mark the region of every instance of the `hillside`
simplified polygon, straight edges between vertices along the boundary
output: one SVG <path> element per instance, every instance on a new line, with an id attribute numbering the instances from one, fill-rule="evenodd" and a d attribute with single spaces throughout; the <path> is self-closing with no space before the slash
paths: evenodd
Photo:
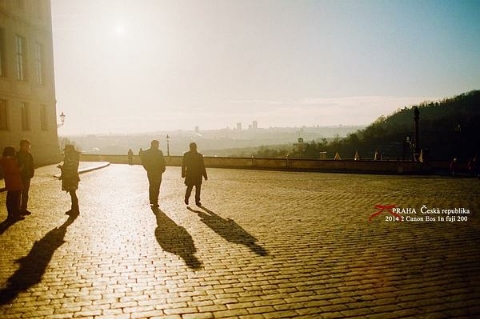
<path id="1" fill-rule="evenodd" d="M 476 90 L 436 102 L 425 102 L 418 106 L 420 113 L 419 127 L 420 141 L 420 148 L 426 150 L 430 155 L 430 159 L 441 160 L 449 160 L 454 157 L 464 161 L 473 156 L 480 153 L 480 91 Z M 329 143 L 313 141 L 305 144 L 303 151 L 292 154 L 298 157 L 311 158 L 319 158 L 319 152 L 326 151 L 328 158 L 332 158 L 337 151 L 342 158 L 353 158 L 357 150 L 362 158 L 373 158 L 375 151 L 382 153 L 384 159 L 410 159 L 411 154 L 405 141 L 407 136 L 414 138 L 414 106 L 401 109 L 387 117 L 382 116 L 373 123 L 365 128 L 353 133 L 342 139 L 337 138 Z"/>

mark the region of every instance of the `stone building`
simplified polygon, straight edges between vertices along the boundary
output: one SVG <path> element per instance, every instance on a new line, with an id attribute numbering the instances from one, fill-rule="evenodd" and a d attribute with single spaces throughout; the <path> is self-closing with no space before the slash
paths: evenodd
<path id="1" fill-rule="evenodd" d="M 53 57 L 52 28 L 50 0 L 0 0 L 0 151 L 6 146 L 14 146 L 18 149 L 20 139 L 29 139 L 32 143 L 31 151 L 37 165 L 54 163 L 60 161 L 60 152 L 57 131 L 57 122 Z"/>

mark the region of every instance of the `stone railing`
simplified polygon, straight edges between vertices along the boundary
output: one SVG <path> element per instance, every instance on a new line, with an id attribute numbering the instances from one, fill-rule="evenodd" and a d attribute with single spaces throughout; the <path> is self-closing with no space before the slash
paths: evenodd
<path id="1" fill-rule="evenodd" d="M 427 174 L 433 171 L 432 165 L 428 167 L 421 163 L 406 161 L 385 161 L 363 160 L 320 160 L 280 158 L 261 158 L 209 157 L 205 156 L 204 159 L 206 167 L 225 168 L 252 169 L 277 170 L 302 171 L 325 172 L 364 173 L 389 174 Z M 128 164 L 128 159 L 127 155 L 111 155 L 89 154 L 82 154 L 81 161 L 90 161 L 109 162 L 113 164 Z M 167 166 L 181 166 L 182 160 L 182 156 L 165 156 Z M 142 164 L 138 155 L 134 155 L 132 164 L 137 165 Z"/>

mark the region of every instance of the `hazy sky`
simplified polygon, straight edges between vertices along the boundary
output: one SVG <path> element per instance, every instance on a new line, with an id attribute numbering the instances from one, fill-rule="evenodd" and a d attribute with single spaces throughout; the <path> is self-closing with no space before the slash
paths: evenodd
<path id="1" fill-rule="evenodd" d="M 260 127 L 369 124 L 381 115 L 387 115 L 402 107 L 413 105 L 425 100 L 437 100 L 480 88 L 480 1 L 362 0 L 306 1 L 302 0 L 51 0 L 54 44 L 57 110 L 66 114 L 66 121 L 59 134 L 138 132 L 161 130 L 192 129 L 197 125 L 201 129 L 234 128 L 239 121 L 246 127 L 255 119 Z"/>

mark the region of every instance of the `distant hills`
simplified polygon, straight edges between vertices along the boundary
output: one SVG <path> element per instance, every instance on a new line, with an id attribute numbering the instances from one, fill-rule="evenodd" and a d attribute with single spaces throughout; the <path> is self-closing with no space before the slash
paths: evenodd
<path id="1" fill-rule="evenodd" d="M 307 140 L 330 139 L 337 137 L 344 137 L 366 126 L 347 126 L 339 125 L 337 126 L 323 127 L 319 126 L 311 127 L 281 127 L 246 129 L 241 130 L 228 128 L 216 130 L 202 130 L 198 131 L 188 130 L 163 131 L 141 134 L 103 134 L 70 136 L 60 138 L 62 144 L 73 143 L 84 153 L 94 153 L 110 155 L 126 154 L 130 148 L 137 154 L 139 150 L 149 148 L 151 139 L 156 139 L 160 141 L 161 150 L 166 154 L 170 151 L 170 155 L 181 155 L 188 150 L 189 143 L 193 141 L 197 142 L 202 153 L 207 156 L 251 156 L 261 147 L 269 147 L 273 145 L 280 145 L 284 148 L 288 148 L 300 138 Z M 167 146 L 167 134 L 170 139 Z"/>
<path id="2" fill-rule="evenodd" d="M 401 109 L 389 116 L 382 116 L 369 126 L 349 134 L 344 138 L 321 142 L 317 141 L 308 142 L 300 148 L 294 149 L 291 155 L 304 158 L 319 158 L 319 152 L 327 152 L 327 156 L 331 158 L 338 152 L 341 158 L 353 158 L 357 151 L 362 158 L 373 158 L 376 150 L 382 154 L 384 159 L 398 159 L 409 158 L 411 155 L 410 148 L 414 146 L 406 143 L 407 137 L 414 143 L 414 108 L 418 107 L 420 112 L 419 129 L 419 140 L 420 146 L 433 160 L 450 160 L 455 156 L 461 161 L 465 161 L 477 154 L 480 155 L 480 91 L 476 90 L 436 102 L 424 102 L 419 105 Z"/>
<path id="3" fill-rule="evenodd" d="M 84 153 L 115 154 L 126 154 L 130 148 L 137 154 L 140 148 L 147 149 L 152 138 L 161 141 L 161 148 L 166 155 L 169 149 L 171 155 L 182 155 L 188 148 L 188 144 L 193 141 L 199 143 L 199 149 L 205 156 L 270 157 L 282 157 L 318 159 L 322 156 L 331 160 L 337 152 L 342 159 L 352 159 L 357 151 L 362 159 L 372 159 L 376 151 L 382 155 L 383 159 L 411 159 L 413 144 L 406 143 L 407 137 L 414 143 L 414 108 L 418 107 L 420 114 L 419 127 L 420 147 L 433 160 L 450 160 L 456 156 L 461 162 L 480 154 L 480 90 L 473 91 L 439 101 L 428 101 L 416 106 L 405 107 L 388 116 L 381 116 L 373 123 L 367 126 L 345 126 L 285 128 L 263 128 L 243 130 L 227 129 L 204 131 L 186 131 L 180 130 L 172 132 L 162 131 L 149 134 L 72 136 L 61 139 L 61 143 L 75 143 Z M 170 140 L 167 144 L 167 134 Z"/>

